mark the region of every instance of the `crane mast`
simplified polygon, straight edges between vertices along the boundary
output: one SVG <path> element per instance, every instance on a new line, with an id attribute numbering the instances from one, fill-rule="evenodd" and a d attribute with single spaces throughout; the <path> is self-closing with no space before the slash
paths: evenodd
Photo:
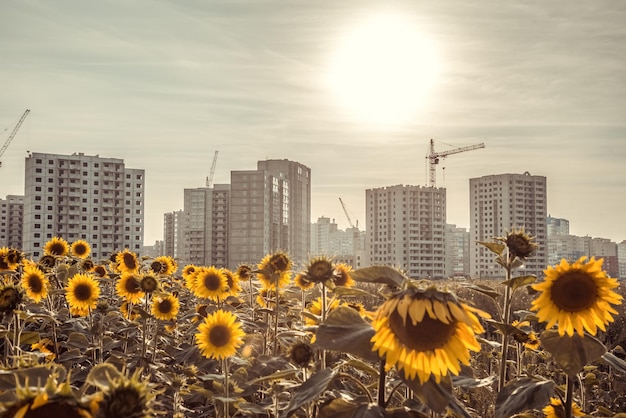
<path id="1" fill-rule="evenodd" d="M 345 204 L 341 198 L 340 196 L 339 199 L 339 200 L 342 206 L 344 212 L 351 228 L 355 228 L 354 224 L 353 224 L 351 219 L 349 215 Z"/>
<path id="2" fill-rule="evenodd" d="M 473 150 L 483 148 L 485 148 L 485 144 L 483 143 L 461 147 L 441 152 L 436 152 L 434 148 L 434 140 L 430 139 L 429 153 L 426 157 L 429 162 L 429 186 L 436 187 L 436 166 L 439 162 L 439 158 L 444 158 L 449 155 Z"/>
<path id="3" fill-rule="evenodd" d="M 17 124 L 11 133 L 8 138 L 0 149 L 0 157 L 3 157 L 2 156 L 17 133 L 23 122 L 30 112 L 28 108 L 21 117 Z M 2 163 L 0 161 L 0 168 Z"/>
<path id="4" fill-rule="evenodd" d="M 207 188 L 212 186 L 213 179 L 215 171 L 218 154 L 218 152 L 216 149 L 214 156 L 212 164 L 209 175 L 206 179 L 206 186 Z"/>

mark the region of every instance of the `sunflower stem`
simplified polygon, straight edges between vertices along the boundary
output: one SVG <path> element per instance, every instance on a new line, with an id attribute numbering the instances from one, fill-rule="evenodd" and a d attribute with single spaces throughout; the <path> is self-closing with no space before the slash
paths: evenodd
<path id="1" fill-rule="evenodd" d="M 275 281 L 276 285 L 275 290 L 276 295 L 274 313 L 275 317 L 273 339 L 274 337 L 273 354 L 275 357 L 278 353 L 278 339 L 277 335 L 278 335 L 279 312 L 279 299 L 278 282 L 279 278 Z"/>
<path id="2" fill-rule="evenodd" d="M 380 362 L 379 370 L 379 374 L 378 397 L 378 404 L 381 408 L 385 408 L 385 386 L 386 376 L 385 365 L 386 363 L 383 357 Z"/>
<path id="3" fill-rule="evenodd" d="M 251 322 L 255 323 L 254 322 L 254 313 L 255 313 L 253 301 L 253 291 L 252 278 L 252 274 L 250 274 L 248 279 L 249 281 L 249 296 L 250 302 L 251 318 Z"/>
<path id="4" fill-rule="evenodd" d="M 508 334 L 503 333 L 502 340 L 501 357 L 498 386 L 498 391 L 502 390 L 506 383 L 506 374 L 508 363 L 508 343 L 509 341 Z M 509 285 L 505 285 L 503 306 L 502 313 L 503 321 L 506 325 L 510 323 L 510 304 L 512 296 L 512 289 Z M 506 277 L 507 281 L 511 279 L 512 271 L 512 261 L 510 256 L 507 256 Z"/>
<path id="5" fill-rule="evenodd" d="M 152 360 L 153 364 L 155 361 L 157 349 L 158 337 L 158 332 L 160 323 L 160 319 L 157 318 L 156 320 L 154 336 L 153 345 Z"/>
<path id="6" fill-rule="evenodd" d="M 322 298 L 321 317 L 321 323 L 324 323 L 326 319 L 327 312 L 327 295 L 325 282 L 322 282 L 322 290 L 321 294 Z M 321 352 L 321 368 L 323 371 L 326 367 L 326 350 L 322 349 Z"/>
<path id="7" fill-rule="evenodd" d="M 566 397 L 565 401 L 564 410 L 565 418 L 572 418 L 572 409 L 573 395 L 573 391 L 574 381 L 571 376 L 567 376 L 566 389 Z"/>
<path id="8" fill-rule="evenodd" d="M 224 383 L 224 394 L 225 392 L 224 401 L 224 416 L 227 417 L 229 416 L 229 399 L 228 401 L 229 395 L 229 370 L 228 359 L 224 357 L 223 361 Z"/>

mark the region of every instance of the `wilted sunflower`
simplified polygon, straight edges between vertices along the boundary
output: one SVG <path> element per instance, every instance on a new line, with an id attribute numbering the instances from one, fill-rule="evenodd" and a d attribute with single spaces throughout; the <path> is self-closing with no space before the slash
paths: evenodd
<path id="1" fill-rule="evenodd" d="M 289 284 L 291 277 L 291 270 L 293 263 L 289 256 L 283 252 L 276 252 L 276 253 L 266 255 L 257 266 L 257 277 L 265 288 L 271 289 L 276 287 L 283 288 Z"/>
<path id="2" fill-rule="evenodd" d="M 227 269 L 222 269 L 223 272 L 227 279 L 228 295 L 231 296 L 237 297 L 242 290 L 241 286 L 239 284 L 239 277 Z"/>
<path id="3" fill-rule="evenodd" d="M 6 283 L 0 284 L 0 312 L 5 314 L 13 312 L 17 307 L 22 300 L 23 296 L 22 291 L 12 283 L 8 282 Z"/>
<path id="4" fill-rule="evenodd" d="M 342 263 L 335 266 L 333 281 L 335 286 L 352 287 L 355 283 L 353 279 L 351 278 L 350 273 L 352 271 L 352 267 L 346 264 Z"/>
<path id="5" fill-rule="evenodd" d="M 134 304 L 138 303 L 145 295 L 141 287 L 141 281 L 142 277 L 132 273 L 123 273 L 116 284 L 116 291 L 119 296 L 123 298 L 127 301 Z"/>
<path id="6" fill-rule="evenodd" d="M 90 275 L 79 273 L 70 278 L 68 284 L 65 288 L 66 292 L 66 298 L 71 308 L 75 308 L 79 311 L 88 311 L 95 308 L 100 294 L 100 288 L 97 281 Z"/>
<path id="7" fill-rule="evenodd" d="M 151 310 L 154 317 L 161 320 L 170 320 L 175 319 L 178 313 L 180 305 L 178 298 L 172 295 L 168 295 L 160 297 L 155 297 L 153 301 Z"/>
<path id="8" fill-rule="evenodd" d="M 537 336 L 530 327 L 530 321 L 519 321 L 515 320 L 511 325 L 517 328 L 521 331 L 519 332 L 514 332 L 512 336 L 515 341 L 527 348 L 533 350 L 538 350 L 540 346 L 540 342 Z"/>
<path id="9" fill-rule="evenodd" d="M 174 273 L 177 268 L 177 264 L 172 257 L 168 256 L 159 256 L 154 258 L 150 264 L 150 269 L 154 274 L 161 275 L 170 275 Z"/>
<path id="10" fill-rule="evenodd" d="M 140 379 L 141 370 L 137 370 L 130 378 L 126 376 L 119 376 L 110 380 L 108 387 L 101 398 L 93 407 L 94 418 L 124 417 L 131 418 L 148 418 L 156 415 L 153 408 L 156 395 L 163 392 L 159 391 L 155 392 L 151 384 L 146 380 Z"/>
<path id="11" fill-rule="evenodd" d="M 45 275 L 38 267 L 31 265 L 24 266 L 24 268 L 21 280 L 21 284 L 26 293 L 27 296 L 38 303 L 48 295 L 49 281 Z"/>
<path id="12" fill-rule="evenodd" d="M 611 290 L 619 286 L 617 279 L 609 278 L 602 268 L 603 259 L 592 258 L 586 262 L 586 257 L 582 257 L 572 265 L 564 259 L 554 269 L 551 265 L 545 271 L 545 280 L 531 287 L 541 293 L 532 303 L 531 310 L 536 310 L 539 321 L 548 323 L 545 328 L 550 328 L 557 323 L 559 335 L 563 336 L 566 332 L 569 337 L 576 331 L 582 337 L 586 329 L 591 335 L 596 335 L 598 328 L 606 332 L 605 325 L 614 320 L 611 314 L 619 314 L 610 304 L 620 305 L 623 297 Z"/>
<path id="13" fill-rule="evenodd" d="M 194 274 L 194 278 L 192 290 L 197 297 L 209 299 L 216 301 L 223 300 L 228 296 L 228 284 L 226 276 L 222 270 L 212 266 L 210 267 L 199 267 Z"/>
<path id="14" fill-rule="evenodd" d="M 480 351 L 480 346 L 475 337 L 475 333 L 480 333 L 484 330 L 475 314 L 485 317 L 490 315 L 458 301 L 454 294 L 433 288 L 423 289 L 410 287 L 388 299 L 378 310 L 373 325 L 376 332 L 371 340 L 374 344 L 372 350 L 377 351 L 380 358 L 385 358 L 387 371 L 395 365 L 399 371 L 403 369 L 406 378 L 412 380 L 417 376 L 422 384 L 430 379 L 431 374 L 438 382 L 449 372 L 457 376 L 460 371 L 460 363 L 469 365 L 470 355 L 469 350 Z"/>
<path id="15" fill-rule="evenodd" d="M 292 345 L 289 351 L 289 358 L 291 362 L 297 366 L 305 368 L 309 366 L 312 361 L 313 361 L 315 352 L 313 348 L 310 344 L 301 341 L 296 343 Z"/>
<path id="16" fill-rule="evenodd" d="M 561 399 L 554 397 L 550 399 L 550 405 L 543 408 L 542 412 L 545 414 L 546 418 L 565 418 L 565 411 Z M 572 416 L 585 416 L 585 414 L 579 406 L 574 402 L 572 402 Z"/>
<path id="17" fill-rule="evenodd" d="M 53 256 L 62 257 L 67 255 L 69 251 L 69 245 L 65 239 L 58 237 L 54 237 L 45 244 L 44 249 L 44 254 Z"/>
<path id="18" fill-rule="evenodd" d="M 217 310 L 205 318 L 204 322 L 199 325 L 197 334 L 195 334 L 196 343 L 203 356 L 219 360 L 227 358 L 235 354 L 237 349 L 242 345 L 245 334 L 242 329 L 241 324 L 233 313 L 221 310 Z"/>
<path id="19" fill-rule="evenodd" d="M 88 242 L 84 240 L 78 240 L 73 242 L 70 248 L 70 253 L 74 256 L 83 259 L 87 258 L 91 252 L 91 248 Z"/>
<path id="20" fill-rule="evenodd" d="M 136 254 L 128 249 L 124 249 L 122 252 L 117 253 L 115 261 L 116 261 L 117 270 L 122 273 L 137 273 L 139 269 L 140 265 Z"/>
<path id="21" fill-rule="evenodd" d="M 302 290 L 302 291 L 306 291 L 311 289 L 315 286 L 315 282 L 309 281 L 304 273 L 299 273 L 295 275 L 294 280 L 294 284 Z"/>
<path id="22" fill-rule="evenodd" d="M 514 229 L 506 234 L 506 236 L 498 239 L 507 245 L 511 258 L 517 257 L 522 260 L 526 259 L 534 253 L 538 246 L 534 241 L 533 243 L 534 237 L 527 235 L 523 227 L 519 229 Z"/>

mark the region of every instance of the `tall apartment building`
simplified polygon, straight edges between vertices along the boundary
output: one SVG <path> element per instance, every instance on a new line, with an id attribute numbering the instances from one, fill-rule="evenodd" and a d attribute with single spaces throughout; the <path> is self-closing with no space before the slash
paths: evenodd
<path id="1" fill-rule="evenodd" d="M 570 262 L 573 262 L 584 256 L 589 257 L 591 253 L 591 237 L 583 237 L 571 235 L 550 235 L 549 233 L 547 240 L 547 265 L 555 266 L 560 263 L 561 259 L 565 259 Z"/>
<path id="2" fill-rule="evenodd" d="M 569 220 L 561 218 L 556 218 L 548 215 L 547 220 L 547 237 L 556 236 L 569 235 Z"/>
<path id="3" fill-rule="evenodd" d="M 35 258 L 42 256 L 45 243 L 54 236 L 62 237 L 70 243 L 82 238 L 91 244 L 93 259 L 105 259 L 112 253 L 126 248 L 139 253 L 143 246 L 144 224 L 144 206 L 145 174 L 144 170 L 127 168 L 122 159 L 86 155 L 82 153 L 67 155 L 32 153 L 25 160 L 25 185 L 23 239 L 23 249 L 25 253 Z"/>
<path id="4" fill-rule="evenodd" d="M 445 229 L 445 277 L 466 277 L 470 275 L 469 245 L 470 239 L 470 232 L 465 228 L 461 228 L 451 224 L 446 224 Z"/>
<path id="5" fill-rule="evenodd" d="M 229 268 L 234 268 L 243 263 L 257 263 L 268 253 L 280 250 L 288 252 L 296 264 L 302 264 L 308 260 L 310 241 L 311 187 L 311 170 L 302 164 L 286 160 L 258 161 L 257 170 L 231 171 L 231 204 L 229 228 Z"/>
<path id="6" fill-rule="evenodd" d="M 619 275 L 618 277 L 622 280 L 626 280 L 626 240 L 623 241 L 617 244 L 618 263 Z"/>
<path id="7" fill-rule="evenodd" d="M 534 274 L 541 278 L 546 267 L 547 259 L 546 245 L 547 241 L 546 223 L 547 213 L 547 199 L 546 176 L 533 176 L 527 172 L 523 174 L 511 174 L 491 175 L 470 179 L 470 231 L 471 235 L 470 244 L 470 273 L 472 277 L 491 278 L 501 278 L 505 276 L 505 269 L 493 262 L 494 254 L 477 242 L 482 241 L 492 241 L 494 237 L 504 236 L 509 231 L 523 227 L 527 233 L 534 237 L 538 247 L 534 255 L 528 258 L 525 264 L 524 274 Z"/>
<path id="8" fill-rule="evenodd" d="M 184 220 L 183 222 L 184 215 L 183 210 L 180 210 L 164 214 L 164 248 L 163 255 L 167 255 L 179 259 L 179 264 L 183 264 L 185 262 L 180 259 L 184 246 L 183 228 Z"/>
<path id="9" fill-rule="evenodd" d="M 437 279 L 445 277 L 445 236 L 446 214 L 446 188 L 397 185 L 366 190 L 366 247 L 367 257 L 372 265 L 387 265 L 402 269 L 410 278 L 426 278 Z"/>
<path id="10" fill-rule="evenodd" d="M 360 267 L 359 261 L 362 259 L 365 237 L 363 232 L 356 227 L 351 227 L 344 230 L 340 230 L 334 220 L 327 217 L 319 217 L 316 222 L 311 224 L 311 235 L 310 256 L 324 255 L 333 257 L 336 262 L 343 262 L 350 265 L 354 268 Z"/>
<path id="11" fill-rule="evenodd" d="M 13 195 L 9 195 L 4 199 L 0 199 L 0 247 L 7 247 L 19 249 L 22 249 L 24 200 L 24 196 Z"/>

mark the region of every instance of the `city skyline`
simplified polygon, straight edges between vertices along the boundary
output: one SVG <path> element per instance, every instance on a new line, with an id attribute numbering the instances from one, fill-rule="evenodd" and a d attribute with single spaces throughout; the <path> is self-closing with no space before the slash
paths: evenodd
<path id="1" fill-rule="evenodd" d="M 441 3 L 392 1 L 383 8 L 376 2 L 318 2 L 298 5 L 275 2 L 154 3 L 141 1 L 122 5 L 104 2 L 87 6 L 70 0 L 54 3 L 9 1 L 3 5 L 0 45 L 5 53 L 0 78 L 5 81 L 0 103 L 1 144 L 26 108 L 32 110 L 2 160 L 0 196 L 24 194 L 24 163 L 27 151 L 62 154 L 78 153 L 123 159 L 128 166 L 146 170 L 146 245 L 163 237 L 163 214 L 183 208 L 183 189 L 203 186 L 216 150 L 220 150 L 213 184 L 229 183 L 230 171 L 253 169 L 260 159 L 289 159 L 311 167 L 312 220 L 326 215 L 344 228 L 349 226 L 338 198 L 344 199 L 352 219 L 365 227 L 365 190 L 394 185 L 426 185 L 427 178 L 426 158 L 429 138 L 435 139 L 438 151 L 484 142 L 487 148 L 448 157 L 437 169 L 437 185 L 447 189 L 447 223 L 469 228 L 469 179 L 494 174 L 530 172 L 547 178 L 548 215 L 569 220 L 572 234 L 609 238 L 618 243 L 626 238 L 626 222 L 621 221 L 626 199 L 626 149 L 623 110 L 626 99 L 624 71 L 626 5 L 605 1 L 577 6 L 567 2 L 508 4 L 490 1 L 470 5 L 456 0 Z M 349 80 L 374 65 L 367 53 L 392 64 L 398 55 L 414 57 L 401 63 L 414 72 L 429 67 L 415 79 L 432 84 L 407 85 L 409 94 L 397 95 L 398 87 L 369 73 L 366 80 L 385 90 L 357 96 Z M 384 55 L 383 34 L 393 35 L 392 20 L 402 23 L 398 35 L 410 40 L 418 32 L 426 46 L 414 43 Z M 365 56 L 357 54 L 358 37 L 370 26 L 380 29 L 381 36 L 366 38 Z M 381 102 L 406 119 L 396 119 L 373 102 Z M 414 95 L 420 103 L 403 103 Z M 359 108 L 357 100 L 372 106 Z"/>

